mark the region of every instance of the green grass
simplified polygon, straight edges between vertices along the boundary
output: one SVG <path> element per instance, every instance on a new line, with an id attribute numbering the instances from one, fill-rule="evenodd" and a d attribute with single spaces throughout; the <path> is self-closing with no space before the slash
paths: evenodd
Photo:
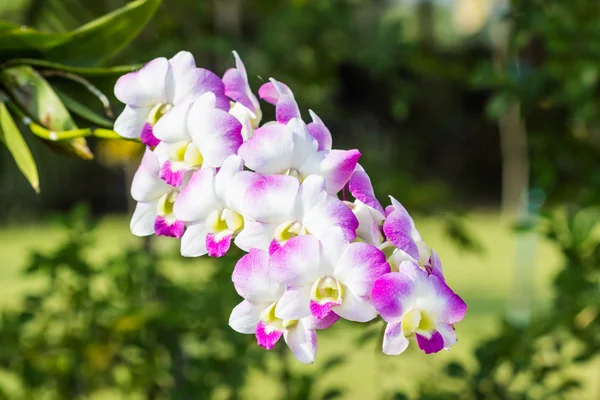
<path id="1" fill-rule="evenodd" d="M 498 328 L 499 318 L 507 309 L 508 299 L 526 290 L 534 300 L 534 308 L 543 306 L 548 300 L 552 275 L 561 262 L 560 255 L 549 243 L 539 239 L 518 237 L 511 233 L 509 226 L 492 213 L 469 215 L 467 224 L 486 250 L 479 255 L 459 250 L 445 235 L 441 224 L 434 218 L 417 219 L 417 223 L 424 238 L 440 254 L 448 283 L 468 303 L 468 312 L 464 321 L 456 326 L 459 343 L 449 351 L 427 356 L 413 346 L 400 357 L 383 356 L 372 341 L 363 347 L 356 346 L 356 339 L 363 331 L 364 327 L 358 324 L 339 323 L 330 329 L 319 334 L 319 352 L 315 366 L 307 366 L 288 360 L 295 370 L 307 373 L 321 366 L 329 357 L 344 354 L 347 361 L 319 383 L 324 387 L 334 385 L 344 388 L 348 398 L 378 398 L 396 388 L 413 391 L 419 383 L 449 360 L 458 358 L 473 363 L 471 352 L 474 347 Z M 25 280 L 19 270 L 26 264 L 31 250 L 49 250 L 62 241 L 63 232 L 58 228 L 45 225 L 12 226 L 0 230 L 0 251 L 1 257 L 0 279 L 3 294 L 0 298 L 0 307 L 17 307 L 23 293 L 39 285 L 40 281 Z M 89 257 L 100 259 L 115 254 L 137 240 L 129 232 L 127 219 L 123 217 L 108 217 L 99 224 L 97 244 Z M 268 399 L 278 397 L 280 388 L 276 378 L 253 371 L 246 393 L 247 397 Z M 533 278 L 530 288 L 515 285 L 518 276 L 532 269 Z M 185 267 L 176 264 L 171 267 L 174 275 L 188 280 L 190 271 L 188 262 Z M 162 238 L 156 242 L 161 249 L 172 248 L 173 242 Z M 529 262 L 517 262 L 516 248 L 524 248 L 518 258 Z M 599 384 L 595 382 L 596 387 L 589 388 L 593 394 L 600 392 Z M 518 293 L 511 288 L 519 287 Z M 597 372 L 595 367 L 590 376 Z"/>

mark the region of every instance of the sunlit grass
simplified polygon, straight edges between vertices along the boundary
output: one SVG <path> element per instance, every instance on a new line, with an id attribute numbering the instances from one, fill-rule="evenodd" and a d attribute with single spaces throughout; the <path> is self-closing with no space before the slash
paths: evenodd
<path id="1" fill-rule="evenodd" d="M 314 366 L 305 366 L 289 360 L 295 370 L 308 373 L 319 368 L 332 356 L 344 355 L 347 360 L 319 383 L 319 388 L 335 386 L 345 389 L 346 398 L 379 398 L 397 389 L 413 392 L 418 384 L 430 376 L 449 360 L 458 358 L 473 363 L 472 350 L 481 341 L 498 329 L 499 317 L 507 310 L 507 301 L 511 295 L 519 265 L 515 252 L 517 241 L 524 239 L 512 233 L 508 224 L 502 222 L 496 215 L 479 213 L 467 217 L 467 225 L 486 250 L 480 255 L 461 251 L 446 236 L 439 221 L 432 217 L 416 219 L 424 239 L 440 254 L 448 282 L 466 301 L 469 308 L 465 320 L 457 325 L 459 343 L 449 352 L 426 356 L 413 346 L 401 357 L 382 356 L 378 348 L 379 344 L 372 341 L 361 347 L 356 344 L 356 339 L 364 330 L 364 325 L 339 323 L 330 329 L 319 334 L 319 354 Z M 10 226 L 0 231 L 0 251 L 1 257 L 0 280 L 2 286 L 1 307 L 16 307 L 24 293 L 43 283 L 39 280 L 24 278 L 19 269 L 27 264 L 31 250 L 49 251 L 63 241 L 65 233 L 58 227 L 46 225 Z M 527 245 L 526 254 L 518 254 L 522 258 L 535 257 L 534 265 L 523 269 L 533 271 L 532 295 L 535 308 L 543 307 L 549 297 L 552 274 L 561 263 L 560 254 L 546 241 L 539 239 Z M 98 225 L 96 245 L 89 255 L 92 260 L 99 261 L 116 254 L 140 240 L 130 235 L 128 221 L 125 217 L 108 217 Z M 278 376 L 272 376 L 253 371 L 246 392 L 248 398 L 270 399 L 281 395 Z M 210 269 L 205 258 L 186 262 L 176 257 L 165 266 L 175 280 L 202 279 Z M 160 251 L 176 252 L 176 243 L 168 239 L 159 238 L 156 243 Z M 597 393 L 596 388 L 590 388 L 592 393 Z M 380 324 L 374 329 L 382 329 Z M 276 356 L 273 352 L 273 363 Z"/>

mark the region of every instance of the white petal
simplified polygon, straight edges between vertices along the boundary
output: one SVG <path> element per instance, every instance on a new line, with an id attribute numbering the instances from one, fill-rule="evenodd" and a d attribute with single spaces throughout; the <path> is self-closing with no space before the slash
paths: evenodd
<path id="1" fill-rule="evenodd" d="M 169 100 L 166 91 L 166 82 L 171 78 L 172 71 L 169 63 L 166 58 L 160 57 L 149 62 L 138 71 L 127 74 L 119 78 L 115 85 L 114 94 L 123 103 L 140 107 L 151 107 L 160 103 L 165 103 Z"/>
<path id="2" fill-rule="evenodd" d="M 145 107 L 136 107 L 127 105 L 115 121 L 114 129 L 120 136 L 131 139 L 137 139 L 141 137 L 141 132 L 151 110 L 151 108 Z"/>
<path id="3" fill-rule="evenodd" d="M 375 308 L 369 300 L 357 296 L 345 287 L 342 303 L 340 306 L 332 306 L 332 310 L 341 317 L 351 321 L 362 322 L 366 322 L 376 318 L 378 314 Z"/>
<path id="4" fill-rule="evenodd" d="M 307 128 L 305 123 L 301 120 L 296 118 L 292 118 L 287 125 L 293 132 L 294 153 L 292 163 L 293 168 L 299 169 L 308 158 L 316 154 L 318 146 L 316 139 L 311 135 Z"/>
<path id="5" fill-rule="evenodd" d="M 325 183 L 322 177 L 315 175 L 310 175 L 302 182 L 297 195 L 295 205 L 297 220 L 302 220 L 314 206 L 327 197 L 327 192 L 325 188 Z"/>
<path id="6" fill-rule="evenodd" d="M 174 212 L 177 218 L 184 221 L 196 221 L 205 220 L 211 212 L 222 208 L 221 204 L 218 200 L 214 191 L 214 170 L 211 168 L 202 168 L 193 174 L 187 186 L 181 192 L 176 199 L 174 207 Z"/>
<path id="7" fill-rule="evenodd" d="M 268 224 L 244 219 L 244 228 L 235 238 L 234 242 L 241 250 L 248 251 L 253 248 L 264 250 L 264 251 L 268 251 L 271 241 L 277 227 L 277 224 Z"/>
<path id="8" fill-rule="evenodd" d="M 281 175 L 273 175 L 264 178 L 251 185 L 244 196 L 243 215 L 258 221 L 266 223 L 282 223 L 293 219 L 295 199 L 299 186 L 298 180 L 294 177 Z"/>
<path id="9" fill-rule="evenodd" d="M 198 257 L 207 254 L 206 243 L 206 236 L 208 232 L 205 224 L 201 222 L 202 223 L 193 224 L 189 225 L 186 230 L 181 239 L 181 255 L 185 257 Z"/>
<path id="10" fill-rule="evenodd" d="M 130 223 L 130 228 L 133 235 L 140 236 L 147 236 L 155 234 L 154 225 L 157 214 L 157 201 L 150 202 L 138 202 L 137 204 Z"/>
<path id="11" fill-rule="evenodd" d="M 240 171 L 233 177 L 228 186 L 225 195 L 225 205 L 230 209 L 240 214 L 243 214 L 243 205 L 244 197 L 249 187 L 263 178 L 261 175 L 250 171 Z"/>
<path id="12" fill-rule="evenodd" d="M 389 323 L 386 327 L 384 335 L 382 349 L 384 354 L 391 355 L 398 355 L 405 351 L 409 344 L 409 340 L 403 335 L 402 328 L 400 323 Z"/>
<path id="13" fill-rule="evenodd" d="M 277 317 L 285 320 L 297 320 L 311 315 L 310 306 L 310 286 L 303 286 L 305 287 L 292 288 L 288 288 L 283 294 L 279 300 L 276 307 L 275 314 Z"/>
<path id="14" fill-rule="evenodd" d="M 249 302 L 244 300 L 235 307 L 232 311 L 229 320 L 229 324 L 231 328 L 240 333 L 247 334 L 251 334 L 255 333 L 257 324 L 259 320 L 260 314 L 264 308 L 264 307 L 254 305 Z"/>
<path id="15" fill-rule="evenodd" d="M 131 192 L 132 197 L 137 201 L 143 201 L 145 202 L 157 199 L 172 189 L 160 178 L 160 166 L 156 154 L 147 148 L 132 181 Z"/>
<path id="16" fill-rule="evenodd" d="M 215 177 L 215 192 L 218 198 L 222 204 L 225 204 L 226 193 L 234 177 L 238 172 L 242 171 L 244 165 L 242 160 L 239 156 L 235 155 L 231 155 L 224 161 L 221 167 Z"/>
<path id="17" fill-rule="evenodd" d="M 303 320 L 299 320 L 293 327 L 291 327 L 284 332 L 284 339 L 297 360 L 303 363 L 312 364 L 316 358 L 317 346 L 317 336 L 315 331 L 308 328 L 306 324 Z"/>
<path id="18" fill-rule="evenodd" d="M 186 121 L 190 106 L 186 104 L 182 104 L 174 107 L 159 119 L 153 128 L 153 132 L 156 137 L 162 141 L 173 143 L 183 141 L 191 141 L 191 137 L 188 131 Z"/>

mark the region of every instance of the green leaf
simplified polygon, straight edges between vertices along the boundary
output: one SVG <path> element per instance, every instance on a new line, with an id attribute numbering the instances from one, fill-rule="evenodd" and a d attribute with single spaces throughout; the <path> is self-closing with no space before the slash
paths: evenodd
<path id="1" fill-rule="evenodd" d="M 45 60 L 29 58 L 19 58 L 17 59 L 13 59 L 5 64 L 9 66 L 18 65 L 30 65 L 38 68 L 35 69 L 46 69 L 63 71 L 72 73 L 86 77 L 100 77 L 113 76 L 118 77 L 122 75 L 139 69 L 143 65 L 131 65 L 108 67 L 75 67 Z"/>
<path id="2" fill-rule="evenodd" d="M 67 38 L 66 34 L 56 33 L 42 32 L 23 26 L 12 28 L 5 26 L 0 29 L 0 49 L 3 49 L 0 53 L 0 61 L 4 61 L 19 57 L 38 57 L 42 56 L 44 52 L 66 40 Z"/>
<path id="3" fill-rule="evenodd" d="M 29 118 L 52 131 L 64 131 L 78 129 L 67 109 L 50 85 L 39 73 L 28 66 L 15 66 L 3 69 L 0 73 L 0 81 L 6 89 L 9 94 Z M 89 149 L 84 138 L 80 137 L 66 141 L 54 142 L 45 142 L 55 150 L 85 159 L 92 159 L 93 155 Z"/>
<path id="4" fill-rule="evenodd" d="M 99 114 L 93 111 L 85 105 L 79 102 L 63 92 L 55 90 L 56 93 L 66 107 L 74 114 L 96 125 L 108 128 L 112 128 L 114 124 L 110 119 L 106 118 Z"/>
<path id="5" fill-rule="evenodd" d="M 138 35 L 154 14 L 162 0 L 136 0 L 123 7 L 93 21 L 68 34 L 68 38 L 45 52 L 46 58 L 51 61 L 55 61 L 75 66 L 85 67 L 97 65 L 111 58 L 126 46 Z"/>
<path id="6" fill-rule="evenodd" d="M 0 102 L 0 139 L 6 146 L 13 157 L 18 167 L 36 192 L 39 193 L 39 178 L 36 165 L 32 155 L 27 145 L 10 114 L 6 107 L 5 103 Z"/>

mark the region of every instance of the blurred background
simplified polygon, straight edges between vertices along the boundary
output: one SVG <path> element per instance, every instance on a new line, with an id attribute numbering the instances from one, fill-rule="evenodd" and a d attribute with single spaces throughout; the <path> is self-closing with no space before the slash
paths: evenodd
<path id="1" fill-rule="evenodd" d="M 600 232 L 597 227 L 600 198 L 600 6 L 593 0 L 164 0 L 137 38 L 106 65 L 141 64 L 157 56 L 170 57 L 183 48 L 194 53 L 198 65 L 221 74 L 234 63 L 231 51 L 236 49 L 246 65 L 254 91 L 271 76 L 290 85 L 307 120 L 309 108 L 317 112 L 332 132 L 336 148 L 358 148 L 382 203 L 392 194 L 413 213 L 422 236 L 441 256 L 449 285 L 468 302 L 467 318 L 456 327 L 460 342 L 450 351 L 427 356 L 413 346 L 399 358 L 380 354 L 382 321 L 362 325 L 341 323 L 319 335 L 319 353 L 314 366 L 299 365 L 287 351 L 259 349 L 251 336 L 239 335 L 226 326 L 230 310 L 239 300 L 229 280 L 236 255 L 217 261 L 180 258 L 177 242 L 162 238 L 143 240 L 130 235 L 128 223 L 133 208 L 128 189 L 142 152 L 141 146 L 132 142 L 89 140 L 95 159 L 90 162 L 51 152 L 40 140 L 26 138 L 40 171 L 41 194 L 36 194 L 20 173 L 5 148 L 0 148 L 0 295 L 0 394 L 3 398 L 152 399 L 256 398 L 491 399 L 600 399 Z M 2 0 L 0 18 L 50 32 L 67 32 L 127 4 L 126 0 Z M 121 106 L 111 95 L 112 81 L 101 84 L 118 114 Z M 275 115 L 271 106 L 263 102 L 264 122 Z"/>

